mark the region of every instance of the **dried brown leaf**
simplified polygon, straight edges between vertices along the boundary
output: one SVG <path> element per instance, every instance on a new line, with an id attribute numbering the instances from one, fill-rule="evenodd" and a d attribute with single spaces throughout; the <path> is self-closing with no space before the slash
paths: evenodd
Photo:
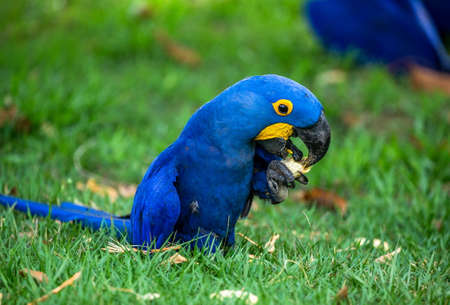
<path id="1" fill-rule="evenodd" d="M 356 114 L 352 112 L 348 111 L 344 112 L 343 112 L 340 118 L 345 125 L 349 127 L 352 127 L 359 124 L 364 121 L 364 119 L 360 114 Z"/>
<path id="2" fill-rule="evenodd" d="M 381 256 L 375 259 L 375 262 L 382 263 L 384 263 L 390 260 L 396 255 L 401 252 L 401 248 L 397 248 L 397 249 L 387 254 Z"/>
<path id="3" fill-rule="evenodd" d="M 189 261 L 186 258 L 181 255 L 177 253 L 176 253 L 169 258 L 169 262 L 172 264 L 178 264 L 183 263 Z"/>
<path id="4" fill-rule="evenodd" d="M 450 96 L 450 74 L 441 72 L 417 65 L 411 65 L 409 71 L 410 80 L 415 88 L 421 89 L 425 91 L 439 91 L 446 94 Z"/>
<path id="5" fill-rule="evenodd" d="M 185 257 L 177 253 L 176 253 L 170 257 L 170 258 L 166 260 L 161 264 L 179 264 L 184 263 L 188 261 Z"/>
<path id="6" fill-rule="evenodd" d="M 74 284 L 74 282 L 78 280 L 81 276 L 81 271 L 75 273 L 72 277 L 65 281 L 59 286 L 55 288 L 48 293 L 41 297 L 33 301 L 28 303 L 27 305 L 31 305 L 39 303 L 44 301 L 48 299 L 51 295 L 59 293 L 61 290 L 69 286 Z"/>
<path id="7" fill-rule="evenodd" d="M 443 224 L 442 219 L 434 219 L 433 222 L 433 224 L 435 228 L 438 232 L 441 232 L 442 230 Z"/>
<path id="8" fill-rule="evenodd" d="M 20 276 L 21 275 L 24 276 L 28 274 L 39 282 L 48 282 L 48 278 L 46 274 L 40 271 L 33 270 L 29 269 L 23 269 L 19 271 Z"/>
<path id="9" fill-rule="evenodd" d="M 99 183 L 93 178 L 89 178 L 85 184 L 81 182 L 76 182 L 76 188 L 81 191 L 88 190 L 103 197 L 108 196 L 113 204 L 116 201 L 119 195 L 122 197 L 127 198 L 133 197 L 137 189 L 137 185 L 131 184 L 118 184 L 116 188 L 112 187 L 112 186 Z"/>
<path id="10" fill-rule="evenodd" d="M 422 151 L 423 151 L 424 147 L 423 142 L 417 137 L 413 134 L 410 134 L 409 136 L 409 140 L 410 142 L 417 150 Z"/>
<path id="11" fill-rule="evenodd" d="M 335 297 L 339 305 L 339 302 L 348 298 L 348 288 L 344 283 L 342 287 L 340 290 L 339 290 Z"/>
<path id="12" fill-rule="evenodd" d="M 245 235 L 239 232 L 237 232 L 237 234 L 252 244 L 256 246 L 261 248 L 261 246 L 257 243 Z"/>
<path id="13" fill-rule="evenodd" d="M 273 253 L 275 250 L 275 244 L 277 240 L 278 240 L 280 236 L 279 234 L 276 234 L 272 236 L 271 237 L 267 243 L 266 243 L 264 247 L 269 253 Z"/>
<path id="14" fill-rule="evenodd" d="M 113 241 L 115 242 L 108 242 L 108 246 L 106 248 L 102 248 L 103 251 L 106 251 L 110 253 L 122 253 L 132 251 L 137 252 L 141 252 L 145 254 L 147 254 L 147 250 L 138 249 L 133 247 L 121 244 L 119 242 Z M 156 249 L 151 249 L 150 252 L 151 253 L 167 252 L 168 251 L 178 250 L 182 247 L 178 245 L 174 246 L 172 246 Z"/>
<path id="15" fill-rule="evenodd" d="M 10 123 L 14 121 L 17 118 L 18 114 L 18 110 L 16 106 L 15 105 L 12 105 L 8 106 L 0 108 L 0 127 L 3 127 L 5 124 L 9 122 Z"/>
<path id="16" fill-rule="evenodd" d="M 182 247 L 178 245 L 175 246 L 171 246 L 158 249 L 154 249 L 150 250 L 150 253 L 155 253 L 171 251 L 176 250 L 178 250 Z"/>
<path id="17" fill-rule="evenodd" d="M 5 184 L 3 189 L 3 193 L 7 195 L 13 196 L 17 196 L 18 192 L 17 193 L 17 188 L 14 186 L 10 188 L 9 187 L 7 184 Z"/>
<path id="18" fill-rule="evenodd" d="M 133 197 L 136 191 L 137 187 L 137 185 L 131 184 L 119 184 L 117 188 L 120 195 L 121 196 L 125 198 L 128 198 Z"/>
<path id="19" fill-rule="evenodd" d="M 18 109 L 16 105 L 12 104 L 6 103 L 4 104 L 8 104 L 3 107 L 0 107 L 0 128 L 4 127 L 4 126 L 8 125 L 12 126 L 16 130 L 22 132 L 26 132 L 30 131 L 31 127 L 31 123 L 28 118 L 21 114 Z"/>
<path id="20" fill-rule="evenodd" d="M 157 41 L 161 44 L 168 54 L 171 57 L 178 62 L 192 67 L 196 67 L 201 63 L 201 59 L 198 53 L 192 49 L 187 47 L 183 45 L 171 38 L 167 32 L 163 30 L 157 30 L 155 33 L 155 37 Z"/>
<path id="21" fill-rule="evenodd" d="M 118 196 L 118 191 L 112 187 L 106 185 L 98 184 L 94 178 L 89 178 L 85 185 L 81 182 L 77 182 L 76 186 L 78 190 L 88 190 L 103 197 L 108 196 L 112 203 L 113 203 L 117 200 Z"/>
<path id="22" fill-rule="evenodd" d="M 317 206 L 333 210 L 338 210 L 342 216 L 346 213 L 348 204 L 346 200 L 333 192 L 317 188 L 312 188 L 314 189 L 304 191 L 300 191 L 296 192 L 292 195 L 292 198 L 297 201 L 302 201 L 310 205 L 316 204 Z"/>

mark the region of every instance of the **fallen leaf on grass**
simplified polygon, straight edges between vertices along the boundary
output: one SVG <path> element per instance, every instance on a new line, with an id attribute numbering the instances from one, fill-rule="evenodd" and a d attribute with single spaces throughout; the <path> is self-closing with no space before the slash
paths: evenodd
<path id="1" fill-rule="evenodd" d="M 176 253 L 170 257 L 170 258 L 163 262 L 163 264 L 179 264 L 189 261 L 186 258 L 181 255 L 177 253 Z"/>
<path id="2" fill-rule="evenodd" d="M 51 291 L 43 296 L 33 301 L 28 303 L 27 305 L 31 305 L 36 304 L 40 302 L 42 302 L 48 299 L 51 295 L 59 293 L 60 291 L 68 286 L 73 285 L 75 281 L 77 281 L 81 276 L 81 271 L 80 271 L 76 273 L 72 276 L 72 277 L 65 281 L 59 286 L 55 288 Z"/>
<path id="3" fill-rule="evenodd" d="M 46 274 L 40 271 L 33 270 L 27 269 L 23 269 L 19 271 L 20 276 L 21 275 L 24 276 L 28 274 L 39 282 L 48 282 L 48 278 Z"/>
<path id="4" fill-rule="evenodd" d="M 410 134 L 408 138 L 409 138 L 409 141 L 417 150 L 422 151 L 424 150 L 424 145 L 422 141 L 418 137 L 413 134 Z"/>
<path id="5" fill-rule="evenodd" d="M 2 304 L 3 295 L 4 294 L 0 293 L 0 305 Z"/>
<path id="6" fill-rule="evenodd" d="M 134 294 L 135 295 L 137 299 L 144 301 L 150 301 L 161 297 L 159 293 L 147 293 L 142 295 L 142 294 L 137 293 L 133 290 L 128 288 L 118 288 L 109 286 L 110 290 L 117 291 Z"/>
<path id="7" fill-rule="evenodd" d="M 252 240 L 250 238 L 243 234 L 239 232 L 237 232 L 237 234 L 252 244 L 256 246 L 261 248 L 261 246 L 259 244 Z"/>
<path id="8" fill-rule="evenodd" d="M 216 298 L 222 301 L 223 301 L 227 298 L 237 298 L 245 300 L 246 304 L 251 305 L 256 304 L 258 301 L 258 297 L 255 295 L 251 293 L 247 292 L 242 289 L 243 290 L 223 290 L 217 293 L 213 293 L 209 295 L 211 299 Z"/>
<path id="9" fill-rule="evenodd" d="M 121 244 L 116 242 L 108 242 L 108 244 L 106 248 L 102 248 L 103 251 L 106 251 L 110 253 L 123 253 L 127 252 L 132 251 L 132 248 Z"/>
<path id="10" fill-rule="evenodd" d="M 337 195 L 336 193 L 317 188 L 312 188 L 314 189 L 304 191 L 300 191 L 296 192 L 292 195 L 292 198 L 297 201 L 303 201 L 311 205 L 316 204 L 317 206 L 340 211 L 341 215 L 345 214 L 347 210 L 347 201 L 343 198 Z"/>
<path id="11" fill-rule="evenodd" d="M 3 193 L 7 195 L 13 196 L 17 196 L 18 192 L 17 194 L 17 188 L 14 186 L 10 188 L 9 188 L 7 184 L 5 184 L 3 189 Z"/>
<path id="12" fill-rule="evenodd" d="M 277 240 L 278 240 L 280 236 L 279 234 L 276 234 L 272 236 L 271 237 L 267 243 L 266 243 L 264 247 L 269 253 L 273 253 L 275 250 L 275 244 Z"/>
<path id="13" fill-rule="evenodd" d="M 450 96 L 450 74 L 441 72 L 417 65 L 411 65 L 409 71 L 410 80 L 415 88 L 421 89 L 425 91 L 439 91 L 444 93 Z"/>
<path id="14" fill-rule="evenodd" d="M 4 107 L 0 107 L 0 129 L 8 124 L 18 131 L 24 132 L 28 132 L 31 127 L 31 122 L 24 116 L 20 113 L 16 105 L 12 104 L 8 102 Z"/>
<path id="15" fill-rule="evenodd" d="M 113 187 L 105 185 L 99 184 L 97 183 L 95 179 L 91 178 L 89 178 L 85 185 L 81 181 L 76 184 L 77 189 L 82 191 L 84 190 L 88 190 L 103 197 L 108 196 L 112 203 L 116 201 L 118 197 L 118 192 Z"/>
<path id="16" fill-rule="evenodd" d="M 382 263 L 384 263 L 390 260 L 396 255 L 401 252 L 401 248 L 398 248 L 392 252 L 389 253 L 379 257 L 375 259 L 375 262 Z"/>
<path id="17" fill-rule="evenodd" d="M 341 120 L 346 126 L 351 127 L 352 127 L 361 123 L 365 120 L 364 119 L 360 114 L 358 115 L 352 112 L 348 111 L 344 112 L 343 112 L 340 117 Z"/>
<path id="18" fill-rule="evenodd" d="M 442 230 L 443 225 L 442 220 L 443 219 L 434 219 L 432 222 L 435 228 L 438 232 L 441 232 Z"/>
<path id="19" fill-rule="evenodd" d="M 338 292 L 335 297 L 337 301 L 338 305 L 339 303 L 339 302 L 348 298 L 348 287 L 344 284 L 340 290 Z"/>
<path id="20" fill-rule="evenodd" d="M 119 184 L 117 188 L 120 195 L 121 196 L 125 198 L 135 197 L 134 196 L 136 192 L 137 186 L 138 185 L 133 184 L 127 185 L 129 184 Z"/>
<path id="21" fill-rule="evenodd" d="M 145 254 L 147 254 L 148 250 L 139 249 L 129 246 L 123 245 L 118 242 L 114 241 L 115 242 L 108 242 L 108 246 L 106 248 L 102 248 L 103 251 L 106 251 L 110 253 L 121 253 L 133 251 L 136 252 L 141 252 Z M 156 249 L 152 249 L 151 248 L 150 253 L 154 253 L 165 252 L 174 250 L 178 250 L 182 247 L 179 245 L 175 245 L 177 246 L 172 246 Z"/>
<path id="22" fill-rule="evenodd" d="M 155 33 L 155 37 L 158 42 L 162 45 L 170 57 L 174 58 L 178 62 L 184 64 L 194 67 L 200 65 L 201 59 L 197 52 L 177 42 L 170 37 L 168 33 L 162 30 L 157 30 Z"/>
<path id="23" fill-rule="evenodd" d="M 108 196 L 111 202 L 114 203 L 117 199 L 120 194 L 121 197 L 128 198 L 133 197 L 136 191 L 137 186 L 133 184 L 130 185 L 126 184 L 118 184 L 117 189 L 111 186 L 98 183 L 94 178 L 89 178 L 85 184 L 81 182 L 77 182 L 76 187 L 80 191 L 88 190 L 103 197 Z"/>

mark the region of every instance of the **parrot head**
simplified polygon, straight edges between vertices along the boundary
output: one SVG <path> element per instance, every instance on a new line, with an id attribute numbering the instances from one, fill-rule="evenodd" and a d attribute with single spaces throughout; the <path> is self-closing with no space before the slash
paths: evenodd
<path id="1" fill-rule="evenodd" d="M 249 141 L 254 141 L 259 144 L 270 153 L 282 156 L 287 151 L 291 153 L 294 149 L 302 155 L 304 154 L 290 143 L 289 137 L 299 137 L 305 144 L 308 150 L 308 157 L 301 160 L 304 167 L 308 168 L 323 158 L 327 151 L 330 143 L 330 128 L 324 114 L 322 106 L 315 96 L 306 88 L 294 81 L 278 75 L 261 75 L 247 78 L 228 88 L 218 96 L 216 102 L 221 103 L 220 112 L 216 114 L 216 121 L 226 127 L 226 134 Z"/>

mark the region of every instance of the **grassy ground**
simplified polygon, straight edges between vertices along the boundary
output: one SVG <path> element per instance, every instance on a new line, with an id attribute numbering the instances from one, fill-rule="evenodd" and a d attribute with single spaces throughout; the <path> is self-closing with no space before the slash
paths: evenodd
<path id="1" fill-rule="evenodd" d="M 43 295 L 82 269 L 82 277 L 76 284 L 51 297 L 47 304 L 106 304 L 149 303 L 135 294 L 114 288 L 130 289 L 141 295 L 152 292 L 162 295 L 154 304 L 199 304 L 222 303 L 208 298 L 210 294 L 225 289 L 244 289 L 260 297 L 258 304 L 324 304 L 337 302 L 335 295 L 345 285 L 348 289 L 348 304 L 449 304 L 448 230 L 450 161 L 448 140 L 450 112 L 447 96 L 416 92 L 405 79 L 395 79 L 382 67 L 357 67 L 348 59 L 337 58 L 323 51 L 310 34 L 304 19 L 299 17 L 297 0 L 203 1 L 153 1 L 149 12 L 139 4 L 120 1 L 2 1 L 0 8 L 0 92 L 2 107 L 16 105 L 21 117 L 0 126 L 0 191 L 16 188 L 17 196 L 45 202 L 76 201 L 95 205 L 110 212 L 127 213 L 133 204 L 130 198 L 120 198 L 113 203 L 93 192 L 78 190 L 75 185 L 88 179 L 74 164 L 74 153 L 83 151 L 80 161 L 84 169 L 120 183 L 138 183 L 146 168 L 157 154 L 175 140 L 187 120 L 195 109 L 229 85 L 249 75 L 275 73 L 289 77 L 309 87 L 323 103 L 332 126 L 333 140 L 328 156 L 309 174 L 310 186 L 334 191 L 348 200 L 349 209 L 346 217 L 323 209 L 309 208 L 292 199 L 276 207 L 260 203 L 247 220 L 238 222 L 237 230 L 262 245 L 274 234 L 280 234 L 275 251 L 270 253 L 238 237 L 236 247 L 224 255 L 206 256 L 181 250 L 188 261 L 179 265 L 162 264 L 173 252 L 159 254 L 149 257 L 135 252 L 118 254 L 102 251 L 112 239 L 104 232 L 92 232 L 72 224 L 59 224 L 47 219 L 34 219 L 0 207 L 0 290 L 4 304 L 24 304 Z M 194 67 L 175 59 L 155 37 L 164 31 L 177 42 L 193 48 L 201 59 L 201 64 Z M 23 268 L 44 271 L 48 276 L 48 283 L 39 283 L 18 273 Z M 377 238 L 389 243 L 390 250 L 355 243 L 357 237 Z M 401 247 L 401 252 L 385 264 L 375 262 L 375 258 Z M 259 257 L 249 263 L 249 253 Z"/>

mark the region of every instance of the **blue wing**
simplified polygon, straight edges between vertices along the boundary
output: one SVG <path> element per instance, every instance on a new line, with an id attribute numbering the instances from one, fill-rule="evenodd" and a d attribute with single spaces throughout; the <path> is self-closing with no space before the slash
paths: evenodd
<path id="1" fill-rule="evenodd" d="M 158 157 L 149 169 L 138 188 L 135 197 L 131 215 L 132 241 L 133 245 L 139 245 L 160 248 L 173 232 L 176 223 L 180 214 L 180 200 L 175 185 L 177 175 L 177 171 L 173 161 L 166 163 Z M 164 164 L 159 166 L 160 162 Z"/>

